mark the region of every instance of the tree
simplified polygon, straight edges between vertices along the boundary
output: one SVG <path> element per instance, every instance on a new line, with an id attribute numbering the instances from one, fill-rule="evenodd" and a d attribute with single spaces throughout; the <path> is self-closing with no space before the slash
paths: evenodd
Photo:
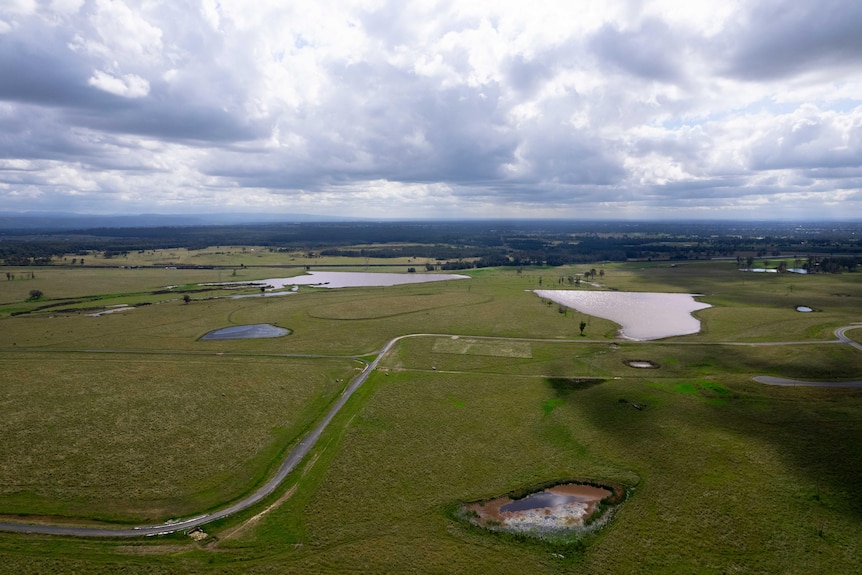
<path id="1" fill-rule="evenodd" d="M 186 305 L 187 304 L 192 300 L 188 294 L 185 294 L 182 298 Z"/>
<path id="2" fill-rule="evenodd" d="M 587 326 L 586 322 L 582 320 L 580 323 L 580 333 L 582 337 L 584 334 L 585 327 Z"/>
<path id="3" fill-rule="evenodd" d="M 29 295 L 31 300 L 37 300 L 41 298 L 44 295 L 42 291 L 37 289 L 32 289 L 34 290 L 30 290 Z"/>

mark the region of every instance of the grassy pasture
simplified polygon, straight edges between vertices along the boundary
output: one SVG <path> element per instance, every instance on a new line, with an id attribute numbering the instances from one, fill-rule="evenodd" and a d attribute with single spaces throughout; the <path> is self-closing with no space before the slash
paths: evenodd
<path id="1" fill-rule="evenodd" d="M 54 264 L 71 266 L 78 265 L 82 257 L 86 266 L 103 267 L 134 266 L 188 266 L 251 267 L 270 266 L 369 265 L 398 265 L 418 267 L 436 261 L 426 258 L 403 257 L 399 258 L 352 258 L 337 256 L 321 256 L 315 252 L 296 250 L 283 252 L 273 251 L 265 246 L 214 246 L 202 249 L 177 248 L 137 251 L 131 251 L 126 254 L 105 258 L 103 252 L 91 252 L 84 256 L 69 254 L 61 258 L 54 258 Z M 351 246 L 351 250 L 358 250 L 368 246 Z M 75 265 L 71 264 L 73 259 L 77 260 Z"/>
<path id="2" fill-rule="evenodd" d="M 821 276 L 742 274 L 729 262 L 692 262 L 681 265 L 608 264 L 596 282 L 613 289 L 697 292 L 716 307 L 699 312 L 705 333 L 673 339 L 710 345 L 614 342 L 615 324 L 544 303 L 526 289 L 569 287 L 557 279 L 600 265 L 528 270 L 472 270 L 473 280 L 385 288 L 329 289 L 301 288 L 296 296 L 234 300 L 169 301 L 98 318 L 48 311 L 0 319 L 1 398 L 5 422 L 0 487 L 1 511 L 126 520 L 196 512 L 243 493 L 266 474 L 276 454 L 316 416 L 357 364 L 348 360 L 305 360 L 254 354 L 316 353 L 354 355 L 372 353 L 393 337 L 409 333 L 458 334 L 403 339 L 329 429 L 310 459 L 266 505 L 291 494 L 262 517 L 245 524 L 261 507 L 205 528 L 212 537 L 198 544 L 181 535 L 143 541 L 88 541 L 0 533 L 0 572 L 159 572 L 288 573 L 312 572 L 751 573 L 825 573 L 862 571 L 862 498 L 857 487 L 862 470 L 862 390 L 769 387 L 750 380 L 760 374 L 807 379 L 860 379 L 862 353 L 846 345 L 734 346 L 721 341 L 832 340 L 834 328 L 862 320 L 862 285 L 857 275 Z M 588 477 L 627 484 L 635 490 L 607 528 L 588 541 L 584 550 L 557 548 L 481 532 L 452 519 L 452 506 L 555 478 Z M 65 273 L 93 273 L 94 294 L 136 293 L 179 282 L 156 279 L 187 270 L 36 270 L 37 280 L 8 282 L 86 295 L 87 279 Z M 271 323 L 294 330 L 289 337 L 267 340 L 197 342 L 210 329 L 248 323 Z M 479 340 L 470 336 L 575 339 L 571 342 Z M 148 354 L 60 353 L 79 349 L 117 349 Z M 633 369 L 624 360 L 652 359 L 660 369 Z M 279 276 L 259 269 L 239 270 L 244 279 Z M 795 313 L 794 305 L 811 305 L 814 314 Z M 4 301 L 20 306 L 22 297 L 10 293 Z M 582 339 L 577 324 L 589 322 Z"/>
<path id="3" fill-rule="evenodd" d="M 167 301 L 116 314 L 92 318 L 80 313 L 68 313 L 52 310 L 6 318 L 0 336 L 0 348 L 168 350 L 208 349 L 227 352 L 365 354 L 377 350 L 392 337 L 407 333 L 421 332 L 518 337 L 576 337 L 581 314 L 559 314 L 556 306 L 548 306 L 527 290 L 536 284 L 510 273 L 497 276 L 480 276 L 482 281 L 464 280 L 380 288 L 356 288 L 336 290 L 323 288 L 300 288 L 298 294 L 266 298 L 193 300 L 187 305 L 170 293 Z M 247 323 L 271 323 L 294 330 L 289 338 L 227 342 L 196 342 L 198 338 L 212 329 Z M 605 320 L 585 318 L 591 323 L 586 333 L 601 336 L 613 335 L 617 326 Z M 393 298 L 392 306 L 387 305 L 387 298 Z"/>
<path id="4" fill-rule="evenodd" d="M 862 354 L 849 346 L 836 344 L 781 346 L 742 346 L 715 344 L 697 345 L 681 345 L 669 343 L 644 343 L 622 342 L 612 345 L 605 343 L 529 342 L 530 356 L 511 354 L 503 361 L 490 353 L 462 353 L 462 349 L 453 348 L 450 338 L 407 338 L 386 359 L 380 367 L 393 370 L 429 371 L 432 366 L 438 371 L 525 375 L 537 377 L 655 379 L 687 377 L 719 378 L 728 374 L 774 375 L 779 377 L 830 381 L 838 381 L 858 378 L 862 372 Z M 660 366 L 659 370 L 631 368 L 624 363 L 631 360 L 651 360 Z M 501 350 L 515 342 L 484 340 L 485 345 L 499 344 Z"/>
<path id="5" fill-rule="evenodd" d="M 136 521 L 157 521 L 204 510 L 239 496 L 269 473 L 275 457 L 306 430 L 344 385 L 335 381 L 351 377 L 359 363 L 345 360 L 227 357 L 158 354 L 24 353 L 0 353 L 0 373 L 5 374 L 0 396 L 4 416 L 0 422 L 0 463 L 0 514 L 48 515 Z"/>
<path id="6" fill-rule="evenodd" d="M 698 572 L 797 573 L 830 572 L 830 566 L 858 566 L 862 499 L 853 486 L 862 472 L 860 443 L 844 440 L 862 433 L 862 391 L 766 388 L 737 375 L 714 381 L 669 378 L 656 381 L 623 378 L 577 389 L 563 389 L 542 378 L 508 375 L 414 372 L 393 374 L 373 382 L 373 393 L 352 420 L 329 462 L 282 507 L 272 512 L 247 541 L 273 554 L 269 561 L 290 572 L 384 571 L 389 572 L 613 573 Z M 556 477 L 590 477 L 623 482 L 636 488 L 612 522 L 579 553 L 484 533 L 454 521 L 448 513 L 455 503 L 489 497 Z M 276 542 L 284 539 L 302 546 L 285 551 Z M 642 412 L 631 408 L 632 401 L 648 405 Z"/>

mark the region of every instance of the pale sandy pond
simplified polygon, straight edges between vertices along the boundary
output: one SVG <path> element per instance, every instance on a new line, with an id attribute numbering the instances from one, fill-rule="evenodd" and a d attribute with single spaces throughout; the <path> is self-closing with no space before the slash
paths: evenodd
<path id="1" fill-rule="evenodd" d="M 604 318 L 621 325 L 620 335 L 628 339 L 637 340 L 649 340 L 696 333 L 700 332 L 700 322 L 691 312 L 712 307 L 708 304 L 696 301 L 694 294 L 651 292 L 632 292 L 569 290 L 534 290 L 538 296 L 589 315 Z"/>
<path id="2" fill-rule="evenodd" d="M 470 279 L 470 276 L 458 274 L 393 273 L 315 271 L 311 271 L 304 275 L 289 277 L 264 279 L 247 282 L 226 282 L 206 285 L 222 285 L 227 287 L 242 286 L 258 286 L 265 287 L 268 292 L 283 289 L 287 287 L 304 285 L 316 287 L 333 288 L 362 287 L 382 287 L 453 280 Z M 292 292 L 280 292 L 286 294 Z"/>

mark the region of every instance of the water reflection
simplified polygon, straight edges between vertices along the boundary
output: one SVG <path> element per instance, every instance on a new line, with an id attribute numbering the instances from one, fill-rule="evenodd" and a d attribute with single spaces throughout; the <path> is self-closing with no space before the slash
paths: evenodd
<path id="1" fill-rule="evenodd" d="M 269 324 L 252 324 L 248 325 L 233 326 L 216 330 L 209 332 L 200 338 L 201 341 L 226 340 L 244 339 L 271 338 L 280 337 L 291 333 L 289 329 L 282 328 Z"/>
<path id="2" fill-rule="evenodd" d="M 289 286 L 307 285 L 317 287 L 334 288 L 357 287 L 383 287 L 407 284 L 435 282 L 451 280 L 470 279 L 470 276 L 458 274 L 433 274 L 399 273 L 343 272 L 319 271 L 311 271 L 304 275 L 291 277 L 256 280 L 252 282 L 228 282 L 207 285 L 222 285 L 228 287 L 241 285 L 266 287 L 267 291 L 279 290 Z"/>
<path id="3" fill-rule="evenodd" d="M 564 290 L 535 290 L 538 296 L 587 314 L 610 320 L 621 325 L 620 336 L 635 340 L 648 340 L 696 333 L 700 331 L 700 321 L 692 316 L 691 312 L 712 307 L 708 304 L 696 301 L 692 294 L 648 292 L 627 292 Z"/>
<path id="4" fill-rule="evenodd" d="M 591 500 L 581 496 L 560 494 L 547 491 L 543 491 L 512 502 L 500 507 L 500 512 L 514 512 L 535 509 L 561 506 L 570 503 L 581 502 Z"/>

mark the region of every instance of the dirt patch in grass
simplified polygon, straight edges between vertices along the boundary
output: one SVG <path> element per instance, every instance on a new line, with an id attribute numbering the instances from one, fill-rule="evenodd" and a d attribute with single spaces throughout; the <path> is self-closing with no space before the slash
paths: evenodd
<path id="1" fill-rule="evenodd" d="M 644 369 L 658 369 L 660 366 L 656 363 L 650 360 L 636 359 L 631 360 L 625 360 L 624 363 L 628 366 L 633 368 Z"/>
<path id="2" fill-rule="evenodd" d="M 294 485 L 289 489 L 275 502 L 267 507 L 262 511 L 237 526 L 220 537 L 221 540 L 233 539 L 237 538 L 250 527 L 257 524 L 263 516 L 279 506 L 292 497 L 298 487 Z"/>
<path id="3" fill-rule="evenodd" d="M 452 337 L 454 338 L 436 340 L 432 349 L 432 353 L 445 353 L 450 354 L 521 358 L 529 359 L 533 357 L 530 343 L 518 341 L 502 341 Z"/>
<path id="4" fill-rule="evenodd" d="M 275 502 L 267 507 L 263 510 L 226 533 L 221 538 L 222 540 L 235 539 L 249 527 L 257 524 L 264 515 L 275 509 L 291 498 L 297 489 L 297 485 L 295 484 L 290 488 Z M 316 454 L 305 466 L 302 472 L 303 477 L 307 474 L 319 458 L 320 454 Z"/>

